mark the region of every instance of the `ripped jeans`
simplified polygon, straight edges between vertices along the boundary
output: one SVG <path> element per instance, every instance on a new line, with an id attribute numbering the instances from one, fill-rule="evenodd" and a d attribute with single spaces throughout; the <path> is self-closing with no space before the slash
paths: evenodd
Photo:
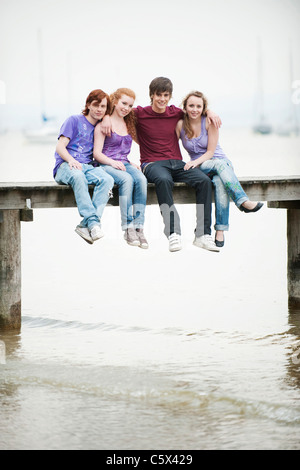
<path id="1" fill-rule="evenodd" d="M 231 162 L 226 158 L 218 158 L 216 157 L 206 161 L 200 165 L 200 169 L 211 178 L 214 186 L 215 192 L 215 230 L 225 231 L 229 229 L 229 215 L 230 197 L 238 208 L 246 201 L 249 199 L 238 180 L 236 176 Z"/>

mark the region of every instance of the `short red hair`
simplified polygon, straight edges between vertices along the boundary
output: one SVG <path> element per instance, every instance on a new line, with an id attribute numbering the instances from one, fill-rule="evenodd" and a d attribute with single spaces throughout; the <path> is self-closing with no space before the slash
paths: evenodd
<path id="1" fill-rule="evenodd" d="M 90 92 L 86 100 L 85 108 L 83 109 L 82 114 L 86 116 L 89 114 L 89 110 L 88 106 L 94 101 L 95 101 L 99 104 L 105 97 L 107 100 L 107 109 L 105 114 L 110 114 L 110 108 L 111 108 L 109 95 L 100 89 L 97 89 Z"/>

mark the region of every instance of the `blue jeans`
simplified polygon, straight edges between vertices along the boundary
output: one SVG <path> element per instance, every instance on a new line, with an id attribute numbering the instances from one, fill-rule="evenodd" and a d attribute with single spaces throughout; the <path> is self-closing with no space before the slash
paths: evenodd
<path id="1" fill-rule="evenodd" d="M 145 212 L 147 197 L 147 180 L 141 171 L 129 163 L 125 162 L 126 171 L 116 169 L 109 165 L 101 165 L 101 168 L 106 172 L 113 177 L 114 181 L 118 187 L 119 193 L 119 201 L 121 216 L 121 221 L 122 229 L 125 230 L 130 227 L 141 228 L 144 226 Z"/>
<path id="2" fill-rule="evenodd" d="M 63 184 L 70 185 L 73 189 L 78 210 L 83 219 L 80 225 L 91 230 L 94 225 L 100 225 L 103 212 L 106 205 L 109 199 L 114 183 L 113 179 L 104 171 L 100 167 L 95 168 L 91 165 L 87 164 L 82 164 L 82 170 L 70 169 L 68 163 L 64 162 L 59 167 L 54 180 L 59 184 Z M 93 197 L 90 197 L 88 185 L 95 185 Z"/>
<path id="3" fill-rule="evenodd" d="M 230 197 L 238 208 L 246 201 L 249 199 L 238 180 L 236 176 L 231 162 L 226 158 L 213 158 L 206 161 L 200 165 L 200 169 L 206 174 L 211 177 L 215 190 L 215 215 L 216 221 L 215 226 L 215 230 L 228 230 L 229 226 L 229 213 Z"/>

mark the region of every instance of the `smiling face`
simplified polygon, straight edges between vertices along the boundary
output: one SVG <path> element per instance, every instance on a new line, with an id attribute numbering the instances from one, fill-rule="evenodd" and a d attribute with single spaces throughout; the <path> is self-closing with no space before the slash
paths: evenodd
<path id="1" fill-rule="evenodd" d="M 127 116 L 131 111 L 133 107 L 134 102 L 134 98 L 124 94 L 122 94 L 121 98 L 120 98 L 115 106 L 115 107 L 114 111 L 119 115 L 117 116 L 123 117 Z"/>
<path id="2" fill-rule="evenodd" d="M 191 95 L 188 99 L 186 103 L 185 109 L 188 116 L 190 120 L 195 120 L 200 118 L 203 112 L 204 107 L 204 103 L 202 98 L 195 96 Z"/>
<path id="3" fill-rule="evenodd" d="M 92 101 L 88 106 L 89 113 L 86 117 L 92 124 L 96 124 L 95 123 L 103 118 L 106 112 L 107 108 L 107 100 L 108 99 L 104 98 L 100 102 L 96 100 Z"/>
<path id="4" fill-rule="evenodd" d="M 151 96 L 152 104 L 152 110 L 158 113 L 162 113 L 165 112 L 166 108 L 171 97 L 170 93 L 167 91 L 163 91 L 165 92 L 156 92 Z"/>

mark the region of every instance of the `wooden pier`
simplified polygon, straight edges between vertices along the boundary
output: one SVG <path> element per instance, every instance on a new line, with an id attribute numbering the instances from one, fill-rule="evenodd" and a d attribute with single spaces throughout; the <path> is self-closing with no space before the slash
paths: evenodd
<path id="1" fill-rule="evenodd" d="M 63 185 L 58 185 L 54 182 L 0 183 L 0 328 L 11 329 L 19 329 L 21 325 L 21 222 L 28 222 L 33 221 L 33 210 L 43 208 L 63 208 L 76 207 L 73 191 L 70 187 Z M 268 201 L 268 208 L 287 209 L 287 235 L 288 257 L 287 273 L 289 302 L 296 305 L 300 305 L 300 176 L 287 176 L 283 177 L 240 178 L 240 182 L 251 200 Z M 174 200 L 176 204 L 195 204 L 195 191 L 183 183 L 177 183 L 174 187 Z M 147 204 L 157 204 L 157 200 L 154 185 L 149 183 Z M 115 188 L 113 198 L 109 201 L 108 205 L 118 206 L 118 192 Z"/>

